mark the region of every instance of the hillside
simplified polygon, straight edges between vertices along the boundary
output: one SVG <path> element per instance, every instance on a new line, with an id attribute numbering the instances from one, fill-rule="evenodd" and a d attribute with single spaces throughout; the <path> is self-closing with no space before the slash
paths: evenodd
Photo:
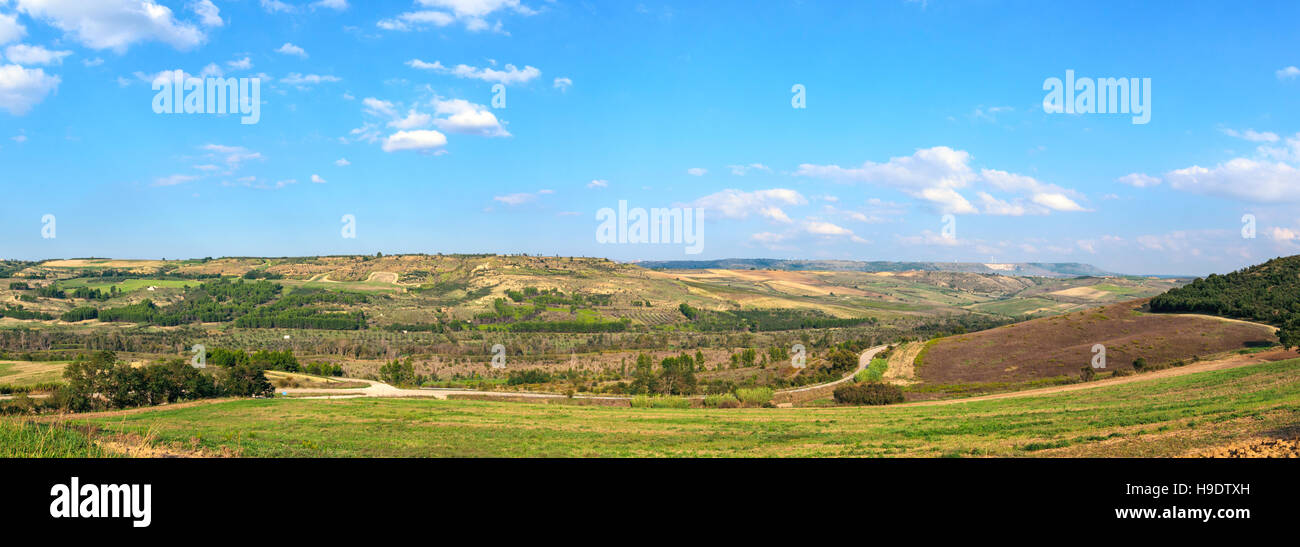
<path id="1" fill-rule="evenodd" d="M 1300 345 L 1300 255 L 1272 260 L 1224 275 L 1213 274 L 1205 278 L 1197 279 L 1183 287 L 1174 289 L 1151 299 L 1151 311 L 1167 313 L 1201 313 L 1268 323 L 1283 328 L 1279 335 L 1284 343 L 1291 347 Z"/>
<path id="2" fill-rule="evenodd" d="M 822 260 L 746 259 L 722 259 L 701 261 L 655 261 L 637 262 L 640 266 L 653 269 L 749 269 L 803 271 L 840 271 L 877 272 L 932 271 L 1006 275 L 1014 276 L 1067 277 L 1092 276 L 1111 276 L 1116 275 L 1087 264 L 1077 263 L 970 263 L 948 262 L 910 262 Z"/>
<path id="3" fill-rule="evenodd" d="M 1107 365 L 1100 373 L 1122 370 L 1133 371 L 1133 361 L 1141 357 L 1153 368 L 1219 353 L 1265 347 L 1276 344 L 1276 338 L 1267 326 L 1197 316 L 1148 314 L 1141 311 L 1144 301 L 1139 300 L 1057 316 L 1032 320 L 978 332 L 941 338 L 930 342 L 914 362 L 917 378 L 930 385 L 993 384 L 1010 384 L 1061 377 L 1076 378 L 1083 367 L 1090 366 L 1095 343 L 1105 346 Z"/>

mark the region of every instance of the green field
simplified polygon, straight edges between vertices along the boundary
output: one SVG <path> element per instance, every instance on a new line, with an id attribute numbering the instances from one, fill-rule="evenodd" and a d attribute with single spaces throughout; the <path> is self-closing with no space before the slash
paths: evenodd
<path id="1" fill-rule="evenodd" d="M 176 280 L 154 279 L 129 279 L 118 282 L 102 282 L 94 278 L 78 278 L 59 282 L 59 286 L 66 289 L 72 289 L 80 287 L 86 287 L 100 289 L 106 291 L 112 286 L 116 286 L 120 292 L 125 293 L 146 289 L 151 286 L 159 288 L 181 288 L 189 286 L 197 287 L 203 282 L 199 280 Z"/>
<path id="2" fill-rule="evenodd" d="M 73 421 L 153 438 L 173 446 L 259 457 L 550 457 L 573 456 L 613 457 L 936 456 L 1174 456 L 1251 437 L 1286 431 L 1300 419 L 1299 359 L 1052 395 L 929 406 L 707 410 L 641 409 L 490 402 L 395 399 L 307 400 L 250 400 Z"/>
<path id="3" fill-rule="evenodd" d="M 113 457 L 114 454 L 102 448 L 89 439 L 86 435 L 76 431 L 56 426 L 25 423 L 12 420 L 0 419 L 0 458 L 96 458 Z"/>

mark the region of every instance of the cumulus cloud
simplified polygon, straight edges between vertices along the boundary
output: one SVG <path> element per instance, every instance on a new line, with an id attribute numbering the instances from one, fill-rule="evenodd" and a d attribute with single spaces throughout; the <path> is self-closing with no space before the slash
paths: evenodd
<path id="1" fill-rule="evenodd" d="M 1286 163 L 1256 160 L 1245 158 L 1236 158 L 1209 168 L 1194 165 L 1166 173 L 1164 177 L 1174 189 L 1263 203 L 1300 201 L 1300 171 Z"/>
<path id="2" fill-rule="evenodd" d="M 486 18 L 497 13 L 513 13 L 527 16 L 536 14 L 536 11 L 524 5 L 518 0 L 417 0 L 417 4 L 423 8 L 433 8 L 404 13 L 395 18 L 378 21 L 377 26 L 385 30 L 402 31 L 422 30 L 431 26 L 444 27 L 455 22 L 461 22 L 466 29 L 474 32 L 491 29 L 502 33 L 502 26 L 499 20 L 491 25 Z"/>
<path id="3" fill-rule="evenodd" d="M 782 206 L 806 205 L 808 200 L 795 190 L 777 188 L 750 192 L 734 189 L 727 189 L 695 200 L 693 206 L 707 209 L 711 215 L 723 218 L 738 219 L 746 219 L 754 212 L 765 218 L 778 222 L 789 223 L 790 219 L 783 210 Z"/>
<path id="4" fill-rule="evenodd" d="M 18 116 L 24 115 L 48 96 L 56 91 L 61 81 L 59 77 L 54 75 L 48 75 L 40 68 L 29 69 L 16 64 L 0 65 L 0 109 L 7 110 L 10 114 Z"/>
<path id="5" fill-rule="evenodd" d="M 1280 138 L 1276 133 L 1270 132 L 1261 132 L 1250 129 L 1239 131 L 1228 128 L 1221 128 L 1220 131 L 1229 136 L 1242 139 L 1253 142 L 1277 142 Z"/>
<path id="6" fill-rule="evenodd" d="M 207 36 L 197 25 L 177 20 L 170 8 L 150 0 L 99 0 L 91 3 L 81 0 L 14 0 L 19 11 L 49 24 L 62 31 L 70 38 L 92 49 L 110 49 L 122 54 L 133 44 L 149 41 L 163 42 L 179 50 L 188 50 L 204 42 Z"/>
<path id="7" fill-rule="evenodd" d="M 860 182 L 890 187 L 928 203 L 940 212 L 958 214 L 974 214 L 980 211 L 959 191 L 980 181 L 999 190 L 1015 193 L 1021 196 L 1008 201 L 996 198 L 987 192 L 981 192 L 979 196 L 987 214 L 1017 215 L 1026 214 L 1047 214 L 1053 211 L 1087 211 L 1075 200 L 1081 197 L 1078 192 L 1043 182 L 1028 176 L 992 169 L 982 169 L 978 173 L 970 166 L 971 155 L 967 152 L 943 146 L 917 150 L 913 155 L 892 158 L 884 164 L 868 161 L 858 168 L 844 168 L 837 165 L 802 164 L 794 175 L 844 182 Z"/>
<path id="8" fill-rule="evenodd" d="M 606 188 L 609 184 L 607 180 L 600 179 L 596 179 L 587 184 L 586 187 L 590 189 L 599 188 Z"/>
<path id="9" fill-rule="evenodd" d="M 312 174 L 310 179 L 312 183 L 320 184 L 324 184 L 327 182 L 324 178 L 317 174 Z"/>
<path id="10" fill-rule="evenodd" d="M 1300 69 L 1295 66 L 1290 66 L 1277 70 L 1275 73 L 1279 80 L 1295 79 L 1300 76 Z"/>
<path id="11" fill-rule="evenodd" d="M 436 61 L 432 63 L 425 62 L 419 59 L 413 59 L 405 63 L 410 67 L 423 70 L 428 70 L 461 78 L 476 79 L 484 81 L 509 85 L 526 83 L 540 76 L 542 71 L 534 67 L 526 65 L 522 70 L 511 64 L 505 64 L 504 71 L 486 67 L 482 68 L 461 64 L 449 68 Z"/>
<path id="12" fill-rule="evenodd" d="M 1155 186 L 1161 184 L 1161 179 L 1140 173 L 1132 173 L 1118 178 L 1117 181 L 1124 184 L 1139 188 Z"/>
<path id="13" fill-rule="evenodd" d="M 740 176 L 744 176 L 750 172 L 757 171 L 772 173 L 772 169 L 769 167 L 761 163 L 753 163 L 745 165 L 729 165 L 728 167 L 733 175 Z"/>
<path id="14" fill-rule="evenodd" d="M 332 83 L 341 82 L 340 78 L 330 75 L 290 73 L 279 81 L 283 83 L 301 88 L 322 83 Z"/>
<path id="15" fill-rule="evenodd" d="M 462 99 L 434 99 L 432 103 L 436 114 L 441 117 L 435 118 L 433 122 L 435 126 L 444 131 L 454 133 L 469 134 L 490 137 L 507 137 L 511 136 L 494 114 L 484 106 L 472 103 Z"/>
<path id="16" fill-rule="evenodd" d="M 304 58 L 308 57 L 307 53 L 302 47 L 287 42 L 279 48 L 274 51 L 277 53 L 296 56 Z"/>
<path id="17" fill-rule="evenodd" d="M 413 150 L 428 152 L 440 149 L 446 145 L 447 140 L 445 135 L 435 130 L 416 130 L 412 131 L 400 131 L 391 135 L 385 139 L 382 147 L 385 152 L 390 152 Z"/>
<path id="18" fill-rule="evenodd" d="M 220 27 L 224 25 L 224 22 L 220 16 L 219 8 L 209 0 L 197 0 L 189 3 L 188 8 L 198 16 L 200 24 L 207 27 Z"/>
<path id="19" fill-rule="evenodd" d="M 23 65 L 61 65 L 64 57 L 70 56 L 74 52 L 64 50 L 58 51 L 50 50 L 38 45 L 34 46 L 25 44 L 15 44 L 5 48 L 5 56 L 9 61 Z"/>
<path id="20" fill-rule="evenodd" d="M 567 92 L 568 89 L 573 85 L 573 81 L 569 78 L 565 77 L 559 77 L 554 79 L 553 83 L 553 87 L 563 92 Z"/>
<path id="21" fill-rule="evenodd" d="M 162 177 L 155 180 L 154 185 L 155 186 L 165 187 L 178 185 L 198 179 L 199 177 L 192 175 L 178 174 Z"/>
<path id="22" fill-rule="evenodd" d="M 688 175 L 695 176 L 702 176 L 707 173 L 707 169 L 701 168 L 688 168 L 686 171 Z"/>
<path id="23" fill-rule="evenodd" d="M 22 38 L 26 35 L 26 30 L 24 26 L 17 22 L 17 16 L 14 14 L 6 14 L 0 13 L 0 45 L 16 41 Z"/>
<path id="24" fill-rule="evenodd" d="M 517 206 L 536 201 L 543 195 L 553 194 L 554 192 L 548 189 L 544 189 L 533 193 L 516 193 L 498 196 L 494 196 L 493 200 L 499 202 L 512 206 Z"/>
<path id="25" fill-rule="evenodd" d="M 335 165 L 341 167 L 345 167 L 351 165 L 351 162 L 345 158 L 339 158 L 341 159 L 334 161 Z"/>
<path id="26" fill-rule="evenodd" d="M 310 5 L 314 8 L 321 8 L 330 9 L 338 11 L 343 11 L 349 8 L 348 0 L 318 0 Z"/>

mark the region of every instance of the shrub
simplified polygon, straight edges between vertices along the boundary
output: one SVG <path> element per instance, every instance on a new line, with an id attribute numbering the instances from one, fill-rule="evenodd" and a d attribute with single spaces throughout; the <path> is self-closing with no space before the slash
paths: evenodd
<path id="1" fill-rule="evenodd" d="M 898 386 L 879 383 L 860 383 L 838 387 L 833 391 L 834 399 L 841 404 L 862 405 L 885 405 L 903 402 L 904 398 L 902 391 Z"/>
<path id="2" fill-rule="evenodd" d="M 637 395 L 631 401 L 632 408 L 690 408 L 691 404 L 689 400 L 679 397 Z"/>
<path id="3" fill-rule="evenodd" d="M 704 401 L 704 406 L 712 408 L 736 408 L 741 406 L 740 402 L 734 394 L 730 393 L 714 394 L 705 396 Z"/>
<path id="4" fill-rule="evenodd" d="M 774 390 L 766 387 L 760 387 L 756 388 L 741 388 L 736 391 L 736 396 L 743 404 L 759 406 L 770 402 L 774 394 Z"/>
<path id="5" fill-rule="evenodd" d="M 888 368 L 887 360 L 883 358 L 878 357 L 873 359 L 868 367 L 858 372 L 855 376 L 855 381 L 860 382 L 880 382 Z"/>
<path id="6" fill-rule="evenodd" d="M 1131 370 L 1124 369 L 1120 369 L 1114 371 L 1111 376 L 1113 378 L 1130 376 L 1135 373 Z"/>
<path id="7" fill-rule="evenodd" d="M 1133 367 L 1135 371 L 1139 372 L 1143 372 L 1147 367 L 1147 362 L 1145 358 L 1139 357 L 1133 361 Z"/>
<path id="8" fill-rule="evenodd" d="M 1089 382 L 1095 379 L 1096 373 L 1092 366 L 1088 365 L 1081 368 L 1080 380 L 1084 382 Z"/>

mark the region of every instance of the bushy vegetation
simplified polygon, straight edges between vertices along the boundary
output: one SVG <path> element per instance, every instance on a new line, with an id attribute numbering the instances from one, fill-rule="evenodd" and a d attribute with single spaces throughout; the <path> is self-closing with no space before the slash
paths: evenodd
<path id="1" fill-rule="evenodd" d="M 868 367 L 858 372 L 855 376 L 855 381 L 860 382 L 879 382 L 883 380 L 883 377 L 888 368 L 888 363 L 886 358 L 875 357 L 871 362 Z"/>
<path id="2" fill-rule="evenodd" d="M 683 409 L 692 407 L 690 401 L 682 397 L 664 396 L 637 395 L 631 399 L 630 404 L 633 408 L 674 408 Z"/>
<path id="3" fill-rule="evenodd" d="M 833 395 L 835 401 L 841 404 L 856 405 L 884 405 L 900 403 L 904 401 L 904 396 L 900 387 L 889 384 L 877 383 L 856 383 L 838 387 L 834 390 Z"/>
<path id="4" fill-rule="evenodd" d="M 736 398 L 743 404 L 747 406 L 762 406 L 770 404 L 775 393 L 773 389 L 765 387 L 758 387 L 756 388 L 741 388 L 736 390 Z"/>
<path id="5" fill-rule="evenodd" d="M 737 408 L 741 406 L 740 400 L 732 393 L 715 394 L 706 395 L 703 402 L 705 407 L 716 408 Z"/>

